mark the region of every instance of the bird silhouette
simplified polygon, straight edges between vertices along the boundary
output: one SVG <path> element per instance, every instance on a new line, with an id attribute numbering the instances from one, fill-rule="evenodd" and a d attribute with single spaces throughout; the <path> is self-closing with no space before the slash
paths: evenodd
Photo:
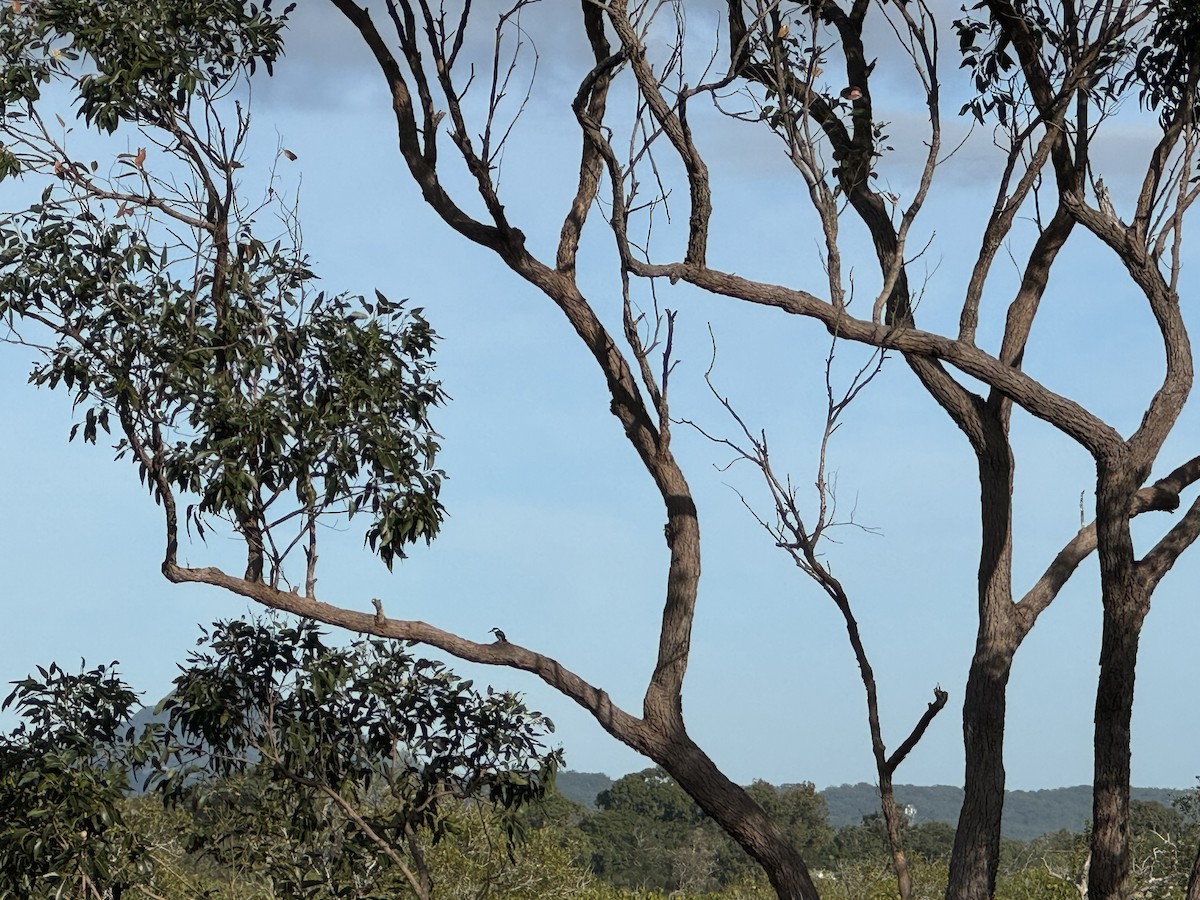
<path id="1" fill-rule="evenodd" d="M 508 642 L 505 633 L 500 629 L 495 627 L 491 629 L 490 628 L 490 632 L 495 635 L 497 642 Z"/>

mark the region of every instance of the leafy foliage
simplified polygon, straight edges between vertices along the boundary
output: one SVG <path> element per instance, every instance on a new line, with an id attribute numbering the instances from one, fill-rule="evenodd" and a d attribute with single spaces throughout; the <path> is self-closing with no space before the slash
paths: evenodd
<path id="1" fill-rule="evenodd" d="M 136 699 L 110 666 L 70 676 L 54 664 L 18 684 L 9 699 L 23 724 L 0 742 L 5 767 L 0 777 L 0 871 L 6 896 L 43 899 L 86 882 L 101 896 L 140 886 L 167 900 L 402 896 L 412 889 L 345 810 L 313 785 L 335 785 L 354 811 L 409 859 L 420 855 L 441 898 L 659 900 L 668 896 L 722 900 L 759 900 L 773 895 L 767 883 L 672 781 L 655 768 L 617 779 L 594 814 L 556 794 L 544 757 L 522 770 L 509 768 L 510 781 L 526 792 L 518 806 L 505 807 L 490 764 L 475 796 L 465 796 L 465 772 L 429 755 L 454 744 L 434 718 L 390 729 L 411 736 L 404 753 L 369 755 L 365 737 L 383 731 L 369 678 L 347 676 L 369 645 L 329 649 L 310 624 L 289 628 L 267 623 L 228 623 L 214 627 L 179 680 L 180 692 L 164 705 L 175 725 L 165 735 L 161 725 L 134 736 L 125 723 Z M 1150 801 L 1134 803 L 1134 889 L 1147 898 L 1179 899 L 1195 847 L 1194 794 L 1187 794 L 1171 809 Z M 998 900 L 1058 900 L 1074 896 L 1087 856 L 1087 835 L 1063 831 L 1024 844 L 1009 842 L 996 893 Z M 823 897 L 856 900 L 896 896 L 878 815 L 860 825 L 842 827 L 815 873 Z M 760 781 L 748 788 L 809 853 L 831 834 L 820 797 L 809 785 L 773 786 Z M 945 890 L 949 827 L 933 822 L 906 829 L 916 897 L 939 898 Z M 436 827 L 417 826 L 409 840 L 385 829 L 417 795 L 394 796 L 393 787 L 410 788 L 425 770 L 447 772 L 451 789 L 437 797 Z M 166 773 L 162 792 L 131 798 L 129 770 L 158 760 L 166 738 L 191 761 Z M 391 667 L 383 684 L 397 685 L 396 671 L 435 679 L 432 695 L 441 696 L 447 685 L 474 692 L 440 668 Z M 412 719 L 455 708 L 428 698 L 408 709 Z M 42 835 L 56 854 L 52 863 L 28 834 Z M 467 754 L 496 740 L 466 740 Z M 374 787 L 353 791 L 356 776 Z M 326 758 L 336 750 L 349 764 Z M 495 695 L 474 695 L 485 706 Z M 362 744 L 351 735 L 358 720 Z M 319 715 L 320 706 L 343 714 Z"/>
<path id="2" fill-rule="evenodd" d="M 284 209 L 273 184 L 259 207 L 241 204 L 235 177 L 250 120 L 230 94 L 237 81 L 279 57 L 286 16 L 240 2 L 127 4 L 51 0 L 36 4 L 13 4 L 0 10 L 0 47 L 8 47 L 10 83 L 0 92 L 0 177 L 41 174 L 52 178 L 35 205 L 0 219 L 0 311 L 13 339 L 40 347 L 46 360 L 30 374 L 35 384 L 67 388 L 83 415 L 73 432 L 92 442 L 116 425 L 122 433 L 117 455 L 128 455 L 166 513 L 170 559 L 178 540 L 179 517 L 202 538 L 215 519 L 231 523 L 248 544 L 247 578 L 314 588 L 319 520 L 369 512 L 366 540 L 390 568 L 414 541 L 433 538 L 445 513 L 438 499 L 443 473 L 433 465 L 439 446 L 428 413 L 446 398 L 432 372 L 435 334 L 421 313 L 376 291 L 374 299 L 311 292 L 312 271 L 299 243 L 294 210 Z M 52 136 L 36 106 L 42 85 L 56 78 L 72 87 L 84 122 L 110 132 L 121 122 L 138 126 L 165 158 L 161 173 L 148 164 L 146 148 L 117 156 L 111 176 L 98 175 L 99 163 L 71 159 L 64 137 Z M 269 208 L 281 217 L 286 234 L 263 239 L 256 215 Z M 299 547 L 307 557 L 302 576 L 283 563 Z M 81 54 L 95 70 L 82 74 L 72 60 Z"/>
<path id="3" fill-rule="evenodd" d="M 611 884 L 630 889 L 717 891 L 753 878 L 756 868 L 752 860 L 701 811 L 694 801 L 660 769 L 654 768 L 623 776 L 597 797 L 599 812 L 585 817 L 578 826 L 587 837 L 591 869 Z M 832 832 L 828 825 L 824 803 L 812 784 L 792 785 L 782 789 L 758 780 L 747 789 L 797 845 L 819 862 L 829 859 Z"/>
<path id="4" fill-rule="evenodd" d="M 436 535 L 443 510 L 437 499 L 442 474 L 431 465 L 438 448 L 427 413 L 444 395 L 431 374 L 434 334 L 422 314 L 378 296 L 377 304 L 324 294 L 305 300 L 304 284 L 313 274 L 295 254 L 248 239 L 241 260 L 228 272 L 229 292 L 216 297 L 207 282 L 183 283 L 162 263 L 168 252 L 133 227 L 73 218 L 48 194 L 24 216 L 0 227 L 0 313 L 48 325 L 59 337 L 47 360 L 30 374 L 33 383 L 65 387 L 84 411 L 83 438 L 91 442 L 117 418 L 125 432 L 118 454 L 129 453 L 158 499 L 172 489 L 197 495 L 186 516 L 201 534 L 212 515 L 241 523 L 258 516 L 266 530 L 297 516 L 308 525 L 332 511 L 370 510 L 373 517 L 368 539 L 389 567 L 408 542 Z M 281 539 L 271 556 L 278 567 L 291 545 Z"/>
<path id="5" fill-rule="evenodd" d="M 205 279 L 186 284 L 162 264 L 167 252 L 134 227 L 73 218 L 49 193 L 19 221 L 0 228 L 0 312 L 47 324 L 59 341 L 30 377 L 35 384 L 67 388 L 84 411 L 82 439 L 92 442 L 118 418 L 125 433 L 117 452 L 128 453 L 160 502 L 170 489 L 197 495 L 186 516 L 202 533 L 212 516 L 239 522 L 262 518 L 265 530 L 294 518 L 310 524 L 329 512 L 368 509 L 374 517 L 367 538 L 389 567 L 407 543 L 436 534 L 443 510 L 437 499 L 442 473 L 430 465 L 438 449 L 427 411 L 444 398 L 439 384 L 430 377 L 435 336 L 423 316 L 381 296 L 373 303 L 321 294 L 305 300 L 304 285 L 313 275 L 294 253 L 249 238 L 239 262 L 228 271 L 229 291 L 218 298 Z M 283 539 L 268 552 L 278 568 L 290 545 Z"/>
<path id="6" fill-rule="evenodd" d="M 480 691 L 436 662 L 412 658 L 402 647 L 377 640 L 330 648 L 314 624 L 220 622 L 204 636 L 163 705 L 169 724 L 148 725 L 137 734 L 127 723 L 137 698 L 110 667 L 70 675 L 54 664 L 18 684 L 3 706 L 13 706 L 23 722 L 0 742 L 0 897 L 40 898 L 61 890 L 108 898 L 135 884 L 197 896 L 223 882 L 262 886 L 273 895 L 320 898 L 400 892 L 414 872 L 416 887 L 429 881 L 428 853 L 482 815 L 491 844 L 514 858 L 522 808 L 544 796 L 561 756 L 543 746 L 552 723 L 510 693 Z M 169 806 L 157 817 L 129 798 L 135 785 L 152 784 Z M 499 878 L 501 860 L 477 847 L 472 853 L 472 877 Z"/>
<path id="7" fill-rule="evenodd" d="M 273 883 L 347 885 L 362 881 L 365 872 L 392 878 L 398 847 L 420 855 L 414 843 L 421 834 L 435 845 L 452 832 L 458 802 L 483 797 L 498 811 L 508 838 L 513 839 L 518 824 L 513 812 L 542 795 L 560 757 L 542 744 L 553 724 L 511 694 L 487 690 L 484 694 L 437 662 L 412 657 L 396 643 L 369 639 L 344 647 L 328 647 L 316 625 L 231 621 L 219 623 L 204 637 L 162 707 L 170 714 L 170 729 L 188 748 L 186 756 L 200 763 L 169 771 L 161 784 L 170 797 L 190 803 L 207 821 L 205 841 L 227 864 L 268 866 Z M 287 853 L 263 859 L 258 849 L 273 829 L 286 836 Z M 193 782 L 197 770 L 208 774 L 209 780 Z"/>
<path id="8" fill-rule="evenodd" d="M 23 720 L 12 733 L 0 736 L 0 898 L 28 898 L 63 892 L 104 893 L 146 874 L 145 851 L 138 837 L 124 823 L 121 802 L 130 789 L 130 775 L 151 761 L 156 746 L 153 728 L 136 735 L 123 727 L 138 698 L 118 677 L 115 668 L 103 666 L 71 675 L 54 663 L 17 683 L 0 708 L 12 707 Z"/>
<path id="9" fill-rule="evenodd" d="M 969 16 L 953 22 L 959 38 L 959 50 L 963 57 L 960 67 L 969 69 L 977 96 L 962 107 L 960 115 L 970 112 L 981 125 L 985 120 L 985 116 L 994 112 L 1002 125 L 1008 126 L 1017 99 L 1018 89 L 1016 63 L 1009 40 L 993 20 L 985 21 Z M 984 4 L 975 4 L 971 9 L 980 9 Z"/>
<path id="10" fill-rule="evenodd" d="M 747 789 L 748 793 L 775 821 L 804 856 L 818 866 L 830 858 L 834 833 L 828 824 L 828 813 L 824 799 L 811 782 L 776 787 L 762 780 L 756 780 Z"/>
<path id="11" fill-rule="evenodd" d="M 1164 128 L 1175 116 L 1186 97 L 1193 97 L 1200 66 L 1200 3 L 1195 0 L 1171 0 L 1161 4 L 1147 40 L 1140 48 L 1128 76 L 1128 81 L 1135 81 L 1140 87 L 1140 100 L 1146 108 L 1158 111 Z M 1194 117 L 1198 111 L 1194 105 L 1191 113 Z"/>
<path id="12" fill-rule="evenodd" d="M 1019 0 L 1011 8 L 1035 42 L 1042 57 L 1037 62 L 1057 90 L 1084 84 L 1089 102 L 1102 113 L 1110 112 L 1131 88 L 1136 89 L 1144 107 L 1158 111 L 1164 129 L 1175 116 L 1182 98 L 1193 95 L 1200 58 L 1200 5 L 1193 0 L 1140 3 L 1121 8 L 1119 15 L 1096 24 L 1088 11 Z M 1017 130 L 1018 122 L 1026 123 L 1038 114 L 1026 93 L 1026 84 L 1012 40 L 1012 29 L 998 20 L 992 6 L 978 1 L 955 24 L 963 66 L 971 72 L 976 95 L 961 108 L 960 114 L 971 113 L 981 124 L 993 113 L 1003 128 Z M 1066 37 L 1080 28 L 1096 43 L 1096 54 L 1084 53 Z M 1147 14 L 1150 25 L 1132 30 L 1131 24 Z M 986 8 L 987 15 L 981 18 L 976 13 Z"/>
<path id="13" fill-rule="evenodd" d="M 133 4 L 109 0 L 40 0 L 36 3 L 6 3 L 0 14 L 0 112 L 12 103 L 32 103 L 39 99 L 42 87 L 58 75 L 67 75 L 82 56 L 94 69 L 78 80 L 80 113 L 87 123 L 112 133 L 124 121 L 146 121 L 160 125 L 168 121 L 169 110 L 184 111 L 200 85 L 224 90 L 242 72 L 252 74 L 260 61 L 269 71 L 282 51 L 282 34 L 293 3 L 279 17 L 271 13 L 272 0 L 265 0 L 261 7 L 232 0 L 193 2 L 158 0 Z"/>

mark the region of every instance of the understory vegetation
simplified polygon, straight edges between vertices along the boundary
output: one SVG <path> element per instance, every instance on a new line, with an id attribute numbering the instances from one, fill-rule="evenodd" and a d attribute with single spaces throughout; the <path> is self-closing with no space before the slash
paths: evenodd
<path id="1" fill-rule="evenodd" d="M 760 868 L 663 770 L 657 767 L 626 775 L 599 791 L 591 808 L 566 797 L 554 783 L 562 752 L 545 746 L 553 725 L 514 695 L 476 688 L 444 668 L 382 641 L 331 647 L 311 622 L 293 626 L 277 620 L 217 622 L 204 636 L 154 716 L 131 716 L 137 697 L 110 665 L 70 674 L 54 663 L 18 683 L 3 704 L 20 715 L 20 725 L 0 738 L 0 898 L 248 900 L 406 897 L 599 900 L 677 898 L 752 900 L 774 896 Z M 885 822 L 878 812 L 834 828 L 825 800 L 812 783 L 776 786 L 760 780 L 744 788 L 812 864 L 823 899 L 888 900 L 897 896 Z M 1200 791 L 1173 802 L 1132 801 L 1132 898 L 1183 900 L 1200 828 Z M 1001 900 L 1057 900 L 1085 896 L 1090 837 L 1087 828 L 1004 842 L 996 895 Z M 903 836 L 911 856 L 913 897 L 944 896 L 955 828 L 937 821 L 907 825 Z"/>
<path id="2" fill-rule="evenodd" d="M 484 802 L 465 801 L 455 807 L 446 837 L 427 847 L 437 897 L 446 898 L 652 900 L 669 897 L 714 900 L 765 900 L 774 894 L 750 859 L 688 800 L 675 807 L 683 792 L 654 769 L 618 781 L 654 796 L 664 805 L 644 808 L 626 798 L 610 797 L 606 808 L 591 812 L 554 792 L 522 814 L 521 835 L 509 855 L 501 823 Z M 303 891 L 278 891 L 269 873 L 272 859 L 319 861 L 323 844 L 330 853 L 336 849 L 337 818 L 334 814 L 307 847 L 290 845 L 283 826 L 267 808 L 250 817 L 242 804 L 252 804 L 256 796 L 253 784 L 219 781 L 198 792 L 188 806 L 166 808 L 156 796 L 127 797 L 120 804 L 122 825 L 145 853 L 142 877 L 132 880 L 124 896 L 193 900 L 198 897 L 247 900 L 401 897 L 414 895 L 381 867 L 363 871 L 350 882 L 328 881 L 315 866 Z M 823 805 L 809 784 L 779 794 L 781 807 L 810 802 L 817 819 L 795 825 L 820 862 L 814 869 L 822 897 L 834 900 L 890 900 L 897 896 L 881 821 L 875 816 L 858 825 L 833 829 L 824 824 Z M 996 895 L 1001 900 L 1075 900 L 1087 871 L 1087 833 L 1062 831 L 1025 842 L 1006 839 Z M 1195 819 L 1155 802 L 1135 803 L 1134 850 L 1136 876 L 1129 896 L 1157 900 L 1184 899 L 1192 849 L 1200 834 Z M 940 822 L 914 826 L 905 833 L 913 852 L 914 897 L 944 897 L 954 829 Z M 237 863 L 227 852 L 235 843 L 243 858 Z M 239 818 L 239 832 L 221 831 Z M 777 790 L 759 781 L 759 792 Z M 32 898 L 56 896 L 51 889 Z"/>
<path id="3" fill-rule="evenodd" d="M 708 900 L 766 900 L 775 894 L 750 860 L 662 774 L 650 769 L 617 782 L 655 795 L 665 805 L 647 809 L 624 798 L 608 797 L 609 806 L 593 813 L 554 792 L 525 812 L 523 835 L 510 857 L 504 852 L 500 825 L 482 803 L 464 803 L 455 811 L 453 834 L 429 849 L 438 897 L 455 898 L 646 900 L 701 898 Z M 396 896 L 362 892 L 350 886 L 315 885 L 304 895 L 276 894 L 265 876 L 219 864 L 203 841 L 204 819 L 186 810 L 165 810 L 153 797 L 127 800 L 127 824 L 147 840 L 158 871 L 152 890 L 170 900 L 207 896 L 231 900 L 258 900 L 286 896 L 318 898 Z M 876 815 L 859 825 L 830 829 L 821 817 L 795 826 L 814 850 L 815 874 L 822 897 L 832 900 L 889 900 L 898 896 L 881 820 Z M 1076 900 L 1087 871 L 1087 832 L 1062 831 L 1025 842 L 1006 839 L 996 895 L 999 900 Z M 1133 841 L 1136 873 L 1129 896 L 1151 900 L 1183 899 L 1198 829 L 1194 818 L 1155 802 L 1136 803 Z M 953 845 L 953 828 L 940 822 L 914 826 L 905 833 L 913 852 L 914 897 L 939 898 L 945 895 L 948 861 Z M 823 816 L 823 804 L 808 784 L 780 794 L 780 806 L 811 802 L 813 814 Z M 269 828 L 258 833 L 260 853 L 268 854 L 286 849 L 271 844 Z M 759 781 L 760 792 L 777 790 Z"/>

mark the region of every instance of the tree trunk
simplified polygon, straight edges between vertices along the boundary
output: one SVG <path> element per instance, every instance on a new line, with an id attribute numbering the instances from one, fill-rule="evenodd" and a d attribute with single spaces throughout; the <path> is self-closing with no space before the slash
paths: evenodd
<path id="1" fill-rule="evenodd" d="M 996 653 L 981 640 L 973 661 L 964 696 L 963 726 L 966 761 L 963 804 L 956 832 L 946 896 L 948 900 L 990 900 L 994 892 L 999 858 L 1001 820 L 1004 800 L 1005 778 L 1003 747 L 1006 705 L 1006 690 L 1012 658 L 996 659 Z"/>
<path id="2" fill-rule="evenodd" d="M 881 806 L 888 837 L 888 842 L 900 900 L 909 900 L 912 893 L 911 875 L 903 847 L 899 814 L 895 801 L 891 772 L 881 772 L 880 779 Z"/>
<path id="3" fill-rule="evenodd" d="M 747 795 L 744 789 L 730 781 L 704 752 L 685 734 L 678 734 L 659 742 L 661 753 L 650 754 L 722 829 L 728 834 L 763 868 L 780 900 L 821 900 L 806 865 L 797 850 L 758 804 Z"/>
<path id="4" fill-rule="evenodd" d="M 1129 811 L 1131 718 L 1136 663 L 1142 617 L 1134 609 L 1131 615 L 1105 615 L 1095 716 L 1095 758 L 1092 847 L 1092 864 L 1089 877 L 1089 899 L 1094 900 L 1124 900 L 1126 879 L 1128 875 L 1128 815 Z"/>
<path id="5" fill-rule="evenodd" d="M 964 695 L 963 720 L 965 761 L 964 800 L 955 836 L 946 895 L 947 900 L 990 900 L 994 892 L 998 867 L 1005 780 L 1003 749 L 1006 709 L 1006 691 L 1014 655 L 1022 637 L 1014 621 L 1011 566 L 1012 552 L 1011 508 L 1014 465 L 1007 433 L 1008 401 L 986 406 L 981 417 L 982 432 L 975 443 L 981 490 L 981 550 L 978 577 L 979 621 L 976 646 Z"/>
<path id="6" fill-rule="evenodd" d="M 1129 809 L 1131 718 L 1140 630 L 1148 607 L 1148 591 L 1138 586 L 1128 516 L 1134 486 L 1123 462 L 1102 459 L 1098 460 L 1097 513 L 1097 537 L 1101 573 L 1104 616 L 1095 715 L 1093 823 L 1089 885 L 1089 900 L 1124 900 L 1128 871 L 1128 813 Z"/>
<path id="7" fill-rule="evenodd" d="M 1200 843 L 1198 843 L 1196 852 L 1193 861 L 1192 867 L 1187 886 L 1186 900 L 1200 900 Z"/>

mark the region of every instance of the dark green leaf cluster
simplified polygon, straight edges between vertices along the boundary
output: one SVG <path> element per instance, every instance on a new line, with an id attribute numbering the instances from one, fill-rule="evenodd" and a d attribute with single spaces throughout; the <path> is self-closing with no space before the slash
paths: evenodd
<path id="1" fill-rule="evenodd" d="M 248 233 L 218 278 L 210 269 L 197 276 L 136 227 L 76 212 L 50 187 L 39 204 L 0 223 L 0 317 L 46 326 L 58 337 L 52 351 L 30 376 L 34 384 L 66 387 L 83 411 L 82 438 L 91 442 L 117 418 L 124 433 L 118 452 L 129 455 L 158 501 L 176 490 L 198 498 L 185 509 L 186 522 L 202 533 L 213 516 L 260 531 L 277 574 L 299 531 L 326 514 L 371 513 L 367 539 L 389 567 L 407 544 L 436 535 L 444 510 L 437 499 L 443 474 L 432 465 L 439 447 L 428 416 L 445 395 L 432 375 L 435 335 L 421 313 L 377 294 L 375 301 L 305 292 L 312 273 L 295 251 L 278 243 L 269 247 Z"/>
<path id="2" fill-rule="evenodd" d="M 0 735 L 0 898 L 48 898 L 56 894 L 118 898 L 123 890 L 144 885 L 162 897 L 165 883 L 178 885 L 181 866 L 192 873 L 189 900 L 226 877 L 269 889 L 270 895 L 314 898 L 394 896 L 402 892 L 402 861 L 421 871 L 421 854 L 457 832 L 468 809 L 485 810 L 512 850 L 523 808 L 544 796 L 560 758 L 544 746 L 553 724 L 509 692 L 479 691 L 439 663 L 415 658 L 394 642 L 364 641 L 345 647 L 329 647 L 315 624 L 219 622 L 201 640 L 161 709 L 166 719 L 136 730 L 128 723 L 137 698 L 109 667 L 69 675 L 54 664 L 19 682 L 2 707 L 12 707 L 22 722 L 10 735 Z M 182 831 L 164 845 L 162 835 L 125 823 L 134 786 L 152 786 Z"/>
<path id="3" fill-rule="evenodd" d="M 134 3 L 117 0 L 41 0 L 37 3 L 7 4 L 0 14 L 0 112 L 10 104 L 38 100 L 40 88 L 82 56 L 88 70 L 79 83 L 79 112 L 87 123 L 112 133 L 123 120 L 163 124 L 166 109 L 183 110 L 201 85 L 219 93 L 242 74 L 252 74 L 260 62 L 270 71 L 283 50 L 282 35 L 292 4 L 280 15 L 271 13 L 271 0 L 265 0 L 261 7 L 238 0 L 150 0 Z"/>
<path id="4" fill-rule="evenodd" d="M 365 540 L 390 568 L 415 541 L 435 537 L 445 511 L 438 500 L 443 474 L 433 463 L 439 447 L 428 414 L 445 397 L 433 374 L 434 333 L 420 312 L 377 292 L 373 300 L 308 291 L 313 274 L 299 246 L 292 210 L 282 210 L 274 184 L 261 205 L 252 209 L 239 199 L 238 169 L 250 119 L 238 101 L 227 97 L 235 81 L 278 59 L 288 13 L 238 0 L 151 0 L 138 4 L 89 0 L 46 0 L 0 6 L 0 51 L 8 54 L 0 129 L 10 146 L 0 145 L 0 178 L 21 174 L 54 176 L 37 205 L 0 219 L 0 313 L 12 338 L 43 348 L 46 360 L 31 373 L 34 384 L 66 387 L 82 413 L 73 432 L 90 441 L 118 426 L 118 456 L 127 454 L 166 515 L 168 562 L 174 563 L 181 526 L 203 537 L 215 519 L 231 524 L 247 544 L 246 579 L 313 591 L 319 523 L 328 517 L 369 513 Z M 161 153 L 148 165 L 146 149 L 117 155 L 113 177 L 68 156 L 64 139 L 51 138 L 35 105 L 42 85 L 56 79 L 70 86 L 84 120 L 110 132 L 121 123 L 136 126 Z M 287 240 L 261 240 L 253 217 L 268 207 L 282 214 Z M 303 574 L 284 561 L 304 554 Z"/>
<path id="5" fill-rule="evenodd" d="M 71 675 L 54 664 L 19 682 L 1 705 L 13 708 L 23 721 L 12 733 L 0 736 L 0 898 L 43 897 L 55 892 L 82 892 L 83 884 L 91 884 L 98 897 L 144 876 L 146 868 L 145 848 L 123 822 L 121 801 L 130 790 L 130 775 L 153 760 L 157 746 L 154 728 L 136 735 L 125 725 L 137 699 L 112 668 L 101 667 Z"/>
<path id="6" fill-rule="evenodd" d="M 1164 130 L 1176 116 L 1183 104 L 1192 103 L 1192 109 L 1186 111 L 1194 118 L 1200 110 L 1196 97 L 1197 80 L 1200 75 L 1200 0 L 1171 0 L 1157 3 L 1157 14 L 1147 40 L 1140 49 L 1126 79 L 1139 85 L 1139 98 L 1144 107 L 1157 111 Z"/>
<path id="7" fill-rule="evenodd" d="M 312 622 L 291 626 L 233 621 L 216 624 L 190 659 L 171 696 L 162 705 L 193 763 L 167 772 L 160 782 L 167 795 L 212 809 L 233 804 L 273 810 L 270 824 L 242 816 L 224 816 L 225 832 L 206 840 L 231 860 L 262 842 L 250 839 L 265 826 L 283 830 L 293 847 L 338 822 L 328 837 L 339 849 L 331 858 L 322 846 L 316 857 L 300 864 L 294 852 L 286 862 L 291 879 L 315 878 L 318 870 L 339 867 L 336 882 L 350 883 L 363 866 L 390 869 L 375 834 L 392 847 L 404 847 L 419 833 L 436 844 L 454 828 L 451 813 L 463 799 L 484 798 L 496 809 L 511 813 L 542 795 L 559 759 L 543 745 L 553 723 L 509 693 L 479 690 L 435 661 L 414 658 L 397 643 L 369 640 L 342 647 L 328 646 Z M 353 808 L 368 828 L 345 813 Z M 512 837 L 518 819 L 506 816 Z M 210 778 L 195 782 L 200 769 Z"/>
<path id="8" fill-rule="evenodd" d="M 968 16 L 953 22 L 959 41 L 959 49 L 963 59 L 959 66 L 970 70 L 976 96 L 960 109 L 960 116 L 970 112 L 982 125 L 985 121 L 985 117 L 994 111 L 1002 125 L 1008 125 L 1015 103 L 1015 61 L 1008 36 L 999 29 L 994 20 L 986 21 Z M 986 5 L 980 1 L 971 8 L 976 11 Z"/>
<path id="9" fill-rule="evenodd" d="M 54 45 L 56 36 L 34 18 L 31 10 L 14 4 L 0 4 L 0 116 L 4 115 L 11 104 L 22 106 L 39 98 L 42 86 L 50 82 L 55 73 L 66 73 L 71 61 L 63 56 L 62 50 Z M 4 162 L 5 151 L 0 148 L 0 178 L 7 174 Z"/>
<path id="10" fill-rule="evenodd" d="M 1086 92 L 1088 102 L 1104 113 L 1113 109 L 1129 84 L 1128 59 L 1145 37 L 1122 30 L 1123 18 L 1092 31 L 1092 10 L 1072 11 L 1036 0 L 1015 0 L 1011 10 L 1041 57 L 1038 62 L 1053 89 L 1060 89 L 1069 83 Z M 979 0 L 967 10 L 968 14 L 952 23 L 959 39 L 960 67 L 970 70 L 975 96 L 960 108 L 960 116 L 969 113 L 982 125 L 993 113 L 1002 127 L 1018 132 L 1027 125 L 1029 118 L 1047 110 L 1034 111 L 1013 41 L 1015 22 L 1002 20 L 985 0 Z M 978 11 L 987 9 L 986 18 L 977 17 Z"/>

